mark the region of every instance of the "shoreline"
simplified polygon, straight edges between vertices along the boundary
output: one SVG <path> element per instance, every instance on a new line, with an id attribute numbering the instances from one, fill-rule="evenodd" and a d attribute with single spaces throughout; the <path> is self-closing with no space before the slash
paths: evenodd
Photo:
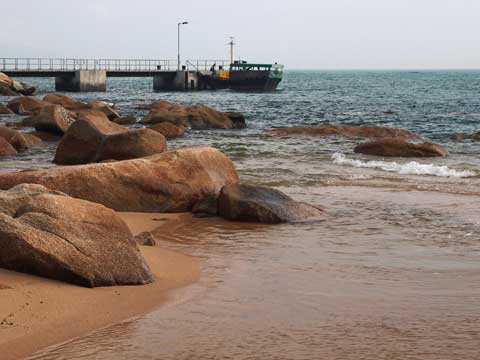
<path id="1" fill-rule="evenodd" d="M 141 251 L 156 277 L 156 281 L 152 284 L 137 286 L 102 287 L 90 289 L 36 276 L 0 269 L 0 352 L 3 360 L 11 360 L 23 358 L 49 346 L 61 343 L 101 328 L 145 314 L 157 307 L 168 302 L 171 298 L 169 291 L 190 285 L 198 280 L 200 275 L 200 265 L 197 259 L 177 252 L 157 247 L 140 246 Z M 150 231 L 163 223 L 152 219 L 161 218 L 163 222 L 180 218 L 183 214 L 163 214 L 119 213 L 134 234 L 144 231 Z"/>

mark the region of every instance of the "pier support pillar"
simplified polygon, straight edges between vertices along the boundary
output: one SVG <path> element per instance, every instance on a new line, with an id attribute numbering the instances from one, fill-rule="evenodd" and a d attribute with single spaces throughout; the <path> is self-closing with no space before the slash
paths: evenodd
<path id="1" fill-rule="evenodd" d="M 178 91 L 195 90 L 199 88 L 199 84 L 197 72 L 182 70 L 178 71 L 168 71 L 156 74 L 153 78 L 153 87 L 154 91 Z"/>
<path id="2" fill-rule="evenodd" d="M 55 87 L 57 91 L 80 92 L 106 92 L 106 70 L 79 70 L 71 73 L 60 75 L 55 78 Z"/>

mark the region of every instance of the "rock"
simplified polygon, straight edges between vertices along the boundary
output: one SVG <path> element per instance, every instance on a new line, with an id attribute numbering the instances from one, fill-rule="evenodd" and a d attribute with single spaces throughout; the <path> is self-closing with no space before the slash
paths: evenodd
<path id="1" fill-rule="evenodd" d="M 37 113 L 44 107 L 51 104 L 33 97 L 18 97 L 13 99 L 8 102 L 7 107 L 11 109 L 15 113 L 21 115 L 33 115 Z"/>
<path id="2" fill-rule="evenodd" d="M 280 191 L 266 187 L 235 184 L 223 187 L 218 198 L 218 214 L 222 217 L 229 220 L 269 223 L 277 223 L 303 221 L 312 218 L 316 218 L 322 215 L 322 211 L 315 207 L 294 200 Z"/>
<path id="3" fill-rule="evenodd" d="M 418 138 L 418 135 L 408 131 L 400 129 L 377 126 L 363 125 L 359 126 L 353 125 L 336 125 L 327 124 L 323 125 L 318 125 L 296 126 L 276 129 L 266 132 L 265 135 L 277 137 L 300 136 L 332 136 L 353 137 L 376 138 L 394 138 L 411 139 Z"/>
<path id="4" fill-rule="evenodd" d="M 185 132 L 184 128 L 183 127 L 179 127 L 169 122 L 164 122 L 151 126 L 150 129 L 159 133 L 163 135 L 167 140 L 175 138 L 184 136 Z"/>
<path id="5" fill-rule="evenodd" d="M 120 116 L 120 117 L 112 119 L 113 122 L 120 125 L 132 125 L 137 123 L 137 118 L 134 116 Z"/>
<path id="6" fill-rule="evenodd" d="M 9 87 L 2 83 L 0 83 L 0 96 L 16 96 L 20 95 Z"/>
<path id="7" fill-rule="evenodd" d="M 193 214 L 198 217 L 213 217 L 218 215 L 218 205 L 217 196 L 210 196 L 198 202 L 193 206 L 192 211 Z"/>
<path id="8" fill-rule="evenodd" d="M 93 109 L 101 111 L 112 121 L 120 117 L 120 116 L 121 115 L 105 102 L 101 101 L 93 101 L 86 104 L 92 109 Z"/>
<path id="9" fill-rule="evenodd" d="M 0 104 L 0 115 L 10 115 L 15 113 L 10 109 L 4 105 Z"/>
<path id="10" fill-rule="evenodd" d="M 83 109 L 90 109 L 90 106 L 87 104 L 74 99 L 62 94 L 56 93 L 52 93 L 54 94 L 49 94 L 44 97 L 43 100 L 51 104 L 59 105 L 69 110 L 75 111 Z"/>
<path id="11" fill-rule="evenodd" d="M 155 246 L 156 244 L 155 238 L 151 232 L 143 232 L 135 236 L 135 240 L 138 245 L 149 246 Z"/>
<path id="12" fill-rule="evenodd" d="M 12 79 L 4 73 L 0 72 L 0 95 L 8 96 L 29 95 L 33 95 L 36 91 L 36 87 L 30 87 L 23 83 L 18 82 Z"/>
<path id="13" fill-rule="evenodd" d="M 110 121 L 103 112 L 90 110 L 88 115 L 81 115 L 79 119 L 70 127 L 58 145 L 56 154 L 54 159 L 54 163 L 66 165 L 84 164 L 92 162 L 100 162 L 104 160 L 123 160 L 147 156 L 159 153 L 166 150 L 166 140 L 162 135 L 148 129 L 137 129 L 130 131 L 126 128 Z"/>
<path id="14" fill-rule="evenodd" d="M 159 154 L 146 158 L 106 163 L 64 167 L 57 167 L 33 171 L 6 173 L 0 173 L 0 189 L 8 189 L 18 184 L 27 183 L 37 183 L 68 194 L 73 197 L 102 204 L 117 211 L 146 212 L 189 212 L 196 203 L 211 196 L 217 196 L 223 186 L 238 183 L 238 176 L 233 164 L 227 157 L 217 150 L 209 147 L 199 147 L 197 148 L 184 148 Z"/>
<path id="15" fill-rule="evenodd" d="M 360 153 L 368 155 L 372 155 L 392 157 L 442 157 L 448 155 L 448 150 L 440 145 L 429 143 L 414 144 L 401 139 L 388 139 L 388 138 L 357 145 L 354 150 L 355 153 Z"/>
<path id="16" fill-rule="evenodd" d="M 48 133 L 50 132 L 36 131 L 32 131 L 27 133 L 25 133 L 34 136 L 40 139 L 45 142 L 55 142 L 60 141 L 63 135 Z"/>
<path id="17" fill-rule="evenodd" d="M 91 162 L 99 162 L 105 160 L 124 160 L 144 157 L 156 154 L 161 153 L 167 150 L 166 141 L 165 137 L 157 132 L 144 128 L 142 129 L 136 129 L 125 132 L 105 136 L 98 149 L 94 158 Z"/>
<path id="18" fill-rule="evenodd" d="M 14 147 L 17 152 L 22 152 L 30 148 L 38 147 L 42 147 L 44 145 L 41 139 L 26 133 L 21 132 L 5 126 L 0 125 L 0 137 L 3 138 Z"/>
<path id="19" fill-rule="evenodd" d="M 471 140 L 480 141 L 480 132 L 476 132 L 478 133 L 466 134 L 464 133 L 452 135 L 450 138 L 451 140 L 458 141 Z"/>
<path id="20" fill-rule="evenodd" d="M 22 120 L 22 124 L 25 126 L 34 127 L 38 131 L 50 132 L 51 133 L 63 135 L 68 129 L 76 120 L 72 113 L 68 111 L 60 105 L 47 105 L 40 110 L 37 114 L 31 117 Z"/>
<path id="21" fill-rule="evenodd" d="M 164 101 L 155 104 L 150 113 L 140 121 L 144 124 L 156 124 L 164 122 L 169 122 L 179 127 L 197 129 L 222 129 L 245 128 L 245 120 L 242 115 L 234 113 L 225 113 L 217 111 L 204 105 L 196 105 L 190 106 L 171 103 Z"/>
<path id="22" fill-rule="evenodd" d="M 0 267 L 15 271 L 28 273 L 88 287 L 122 285 L 138 285 L 153 282 L 153 275 L 138 249 L 131 233 L 126 224 L 111 210 L 99 204 L 72 198 L 59 192 L 49 190 L 43 186 L 27 184 L 23 184 L 6 191 L 0 191 L 0 263 Z"/>
<path id="23" fill-rule="evenodd" d="M 2 137 L 0 137 L 0 156 L 12 155 L 16 155 L 17 153 L 17 152 L 13 146 L 6 140 Z"/>

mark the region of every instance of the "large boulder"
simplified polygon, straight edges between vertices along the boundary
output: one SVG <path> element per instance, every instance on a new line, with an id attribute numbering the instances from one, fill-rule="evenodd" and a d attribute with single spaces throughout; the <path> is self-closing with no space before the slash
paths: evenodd
<path id="1" fill-rule="evenodd" d="M 162 123 L 156 124 L 150 127 L 150 129 L 159 133 L 163 135 L 168 141 L 168 139 L 172 139 L 184 136 L 186 130 L 182 127 L 176 126 L 169 122 L 164 122 Z"/>
<path id="2" fill-rule="evenodd" d="M 8 127 L 0 125 L 0 137 L 4 139 L 14 147 L 17 152 L 22 152 L 30 148 L 41 147 L 44 145 L 42 140 L 30 134 L 24 133 Z"/>
<path id="3" fill-rule="evenodd" d="M 361 126 L 351 125 L 338 125 L 327 124 L 323 125 L 316 125 L 296 126 L 285 128 L 279 128 L 266 132 L 265 135 L 277 137 L 304 136 L 313 136 L 317 137 L 322 136 L 361 137 L 366 138 L 394 138 L 411 139 L 418 138 L 418 135 L 405 130 L 380 126 L 360 125 Z"/>
<path id="4" fill-rule="evenodd" d="M 40 185 L 23 184 L 6 191 L 0 191 L 0 266 L 7 269 L 37 275 L 88 287 L 120 285 L 138 285 L 153 282 L 153 276 L 148 266 L 143 258 L 127 225 L 118 217 L 114 211 L 98 204 L 70 197 L 62 193 L 50 190 Z"/>
<path id="5" fill-rule="evenodd" d="M 14 112 L 6 106 L 2 104 L 0 104 L 0 115 L 10 115 L 14 114 Z"/>
<path id="6" fill-rule="evenodd" d="M 421 143 L 419 144 L 411 143 L 401 139 L 381 139 L 379 140 L 360 144 L 355 147 L 354 152 L 369 155 L 373 155 L 391 157 L 442 157 L 448 155 L 448 150 L 440 145 L 429 143 Z"/>
<path id="7" fill-rule="evenodd" d="M 33 115 L 39 112 L 44 106 L 51 105 L 47 102 L 33 97 L 20 97 L 12 99 L 8 102 L 7 107 L 11 109 L 15 114 L 24 115 Z"/>
<path id="8" fill-rule="evenodd" d="M 238 184 L 234 184 L 223 187 L 218 198 L 218 215 L 229 220 L 254 222 L 269 223 L 297 222 L 319 217 L 323 214 L 320 209 L 304 203 L 298 202 L 280 191 L 266 187 Z"/>
<path id="9" fill-rule="evenodd" d="M 227 157 L 217 150 L 209 147 L 184 148 L 159 154 L 145 158 L 105 163 L 65 167 L 58 167 L 34 171 L 7 173 L 0 173 L 0 189 L 8 189 L 18 184 L 27 183 L 37 183 L 68 194 L 73 197 L 96 202 L 118 211 L 145 212 L 189 212 L 196 203 L 211 196 L 217 196 L 223 186 L 237 183 L 239 179 L 233 164 Z"/>
<path id="10" fill-rule="evenodd" d="M 47 132 L 41 131 L 32 131 L 25 134 L 31 135 L 45 142 L 56 142 L 60 141 L 63 135 L 58 134 L 54 133 Z"/>
<path id="11" fill-rule="evenodd" d="M 205 105 L 193 105 L 191 106 L 171 103 L 163 101 L 152 107 L 151 112 L 142 119 L 141 123 L 151 125 L 166 122 L 171 123 L 179 127 L 197 129 L 222 129 L 245 128 L 245 119 L 241 114 L 235 113 L 226 113 L 217 111 Z"/>
<path id="12" fill-rule="evenodd" d="M 37 114 L 31 117 L 22 120 L 22 125 L 27 126 L 34 127 L 38 131 L 50 132 L 56 134 L 64 134 L 67 130 L 76 120 L 75 114 L 67 110 L 63 107 L 59 105 L 47 105 L 40 110 Z"/>
<path id="13" fill-rule="evenodd" d="M 16 155 L 17 153 L 17 152 L 13 146 L 6 140 L 2 137 L 0 137 L 0 156 L 12 155 Z"/>
<path id="14" fill-rule="evenodd" d="M 124 160 L 144 157 L 164 152 L 167 148 L 165 137 L 161 134 L 149 129 L 144 128 L 142 129 L 137 129 L 105 136 L 100 145 L 92 162 L 99 162 L 110 159 L 119 160 Z"/>
<path id="15" fill-rule="evenodd" d="M 44 101 L 49 103 L 52 104 L 59 105 L 69 110 L 75 111 L 83 109 L 90 109 L 91 107 L 87 104 L 74 99 L 62 94 L 56 93 L 46 95 L 43 99 Z"/>
<path id="16" fill-rule="evenodd" d="M 56 164 L 70 165 L 83 164 L 111 159 L 116 160 L 123 160 L 147 156 L 162 152 L 166 150 L 166 139 L 160 134 L 148 129 L 138 129 L 130 131 L 126 128 L 110 121 L 104 113 L 90 109 L 88 115 L 80 115 L 80 117 L 68 130 L 58 145 L 54 161 Z"/>

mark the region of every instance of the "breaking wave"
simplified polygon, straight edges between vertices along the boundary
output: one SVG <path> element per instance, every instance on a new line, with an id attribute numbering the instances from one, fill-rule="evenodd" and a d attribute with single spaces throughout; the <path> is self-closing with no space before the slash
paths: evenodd
<path id="1" fill-rule="evenodd" d="M 460 178 L 476 176 L 476 173 L 468 170 L 459 171 L 445 166 L 441 166 L 430 164 L 423 164 L 413 161 L 404 164 L 400 164 L 396 162 L 374 161 L 364 161 L 347 158 L 343 153 L 336 153 L 332 155 L 333 163 L 338 165 L 349 166 L 360 168 L 369 168 L 378 169 L 389 172 L 395 172 L 404 175 L 426 175 L 442 177 L 453 177 Z"/>

